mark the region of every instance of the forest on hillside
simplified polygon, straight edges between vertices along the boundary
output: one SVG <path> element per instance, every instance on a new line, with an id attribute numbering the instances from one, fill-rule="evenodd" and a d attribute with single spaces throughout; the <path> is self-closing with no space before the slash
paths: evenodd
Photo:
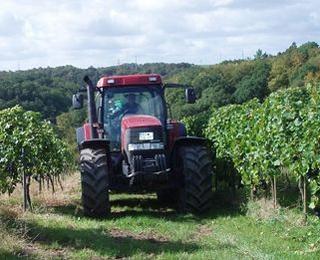
<path id="1" fill-rule="evenodd" d="M 159 73 L 168 81 L 193 85 L 196 89 L 199 100 L 195 106 L 185 105 L 183 95 L 176 95 L 175 91 L 168 92 L 169 103 L 172 108 L 173 116 L 178 118 L 196 112 L 207 111 L 209 107 L 220 107 L 232 103 L 242 103 L 255 97 L 262 99 L 272 92 L 284 88 L 302 86 L 306 83 L 320 78 L 320 49 L 318 44 L 314 42 L 309 42 L 299 46 L 294 43 L 285 51 L 274 56 L 266 54 L 262 50 L 258 50 L 253 58 L 249 58 L 242 60 L 225 61 L 219 64 L 207 66 L 194 65 L 185 63 L 173 64 L 159 63 L 141 64 L 130 64 L 101 68 L 90 67 L 86 69 L 80 69 L 69 65 L 55 68 L 41 68 L 23 71 L 7 72 L 0 72 L 0 109 L 11 107 L 18 104 L 22 105 L 25 109 L 41 112 L 44 117 L 54 121 L 58 115 L 69 110 L 71 103 L 71 95 L 83 84 L 82 80 L 84 75 L 89 75 L 95 83 L 101 75 L 131 74 L 140 73 Z"/>
<path id="2" fill-rule="evenodd" d="M 170 81 L 193 85 L 195 87 L 198 97 L 198 102 L 194 105 L 185 104 L 182 95 L 177 96 L 176 93 L 168 94 L 169 102 L 172 106 L 172 112 L 176 118 L 180 118 L 185 116 L 197 114 L 230 104 L 240 104 L 257 97 L 261 101 L 265 99 L 269 94 L 280 89 L 285 89 L 291 87 L 301 87 L 306 84 L 320 79 L 320 49 L 318 44 L 314 42 L 308 42 L 298 47 L 294 42 L 286 51 L 275 56 L 266 54 L 262 50 L 258 50 L 252 59 L 228 61 L 223 62 L 219 64 L 206 67 L 192 67 L 176 74 L 170 77 Z"/>
<path id="3" fill-rule="evenodd" d="M 201 115 L 212 109 L 231 104 L 240 104 L 255 98 L 263 101 L 271 92 L 291 87 L 303 87 L 305 83 L 320 80 L 320 48 L 316 42 L 308 42 L 299 46 L 294 43 L 285 51 L 276 55 L 269 55 L 261 50 L 257 51 L 254 57 L 241 60 L 235 60 L 225 61 L 217 65 L 202 66 L 184 63 L 172 64 L 161 63 L 139 64 L 130 64 L 101 68 L 90 67 L 86 69 L 80 69 L 69 65 L 55 68 L 41 68 L 23 71 L 7 72 L 0 72 L 0 110 L 19 104 L 25 109 L 40 112 L 44 118 L 58 124 L 62 136 L 69 140 L 74 138 L 74 133 L 72 128 L 78 125 L 84 120 L 85 114 L 81 111 L 76 112 L 71 110 L 71 98 L 73 93 L 84 84 L 82 80 L 85 75 L 89 75 L 95 83 L 101 75 L 131 74 L 140 73 L 160 73 L 166 81 L 186 84 L 194 86 L 198 97 L 197 103 L 192 105 L 185 103 L 182 90 L 168 90 L 167 95 L 167 102 L 171 108 L 171 117 L 179 119 L 191 115 L 197 114 Z"/>

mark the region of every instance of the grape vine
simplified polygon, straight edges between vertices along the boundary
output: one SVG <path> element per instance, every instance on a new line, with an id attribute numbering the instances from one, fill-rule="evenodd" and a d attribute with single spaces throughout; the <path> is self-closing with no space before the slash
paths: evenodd
<path id="1" fill-rule="evenodd" d="M 205 130 L 205 135 L 213 144 L 217 157 L 232 161 L 236 169 L 241 175 L 243 184 L 255 187 L 262 181 L 272 186 L 272 195 L 276 196 L 276 179 L 284 168 L 302 185 L 309 185 L 311 194 L 310 208 L 320 207 L 320 178 L 319 173 L 320 155 L 320 86 L 309 85 L 302 88 L 292 88 L 273 93 L 262 103 L 255 99 L 241 105 L 230 105 L 213 111 L 209 120 L 208 126 Z M 302 196 L 306 206 L 306 190 L 301 188 Z"/>
<path id="2" fill-rule="evenodd" d="M 29 186 L 31 181 L 31 177 L 41 183 L 41 180 L 45 178 L 51 179 L 57 177 L 61 174 L 66 172 L 70 169 L 72 160 L 71 156 L 64 142 L 57 137 L 52 126 L 49 122 L 42 120 L 40 113 L 29 111 L 25 111 L 19 106 L 0 111 L 0 190 L 2 193 L 6 192 L 11 193 L 20 182 L 21 184 L 23 173 L 27 178 L 27 194 L 30 201 L 29 190 Z"/>

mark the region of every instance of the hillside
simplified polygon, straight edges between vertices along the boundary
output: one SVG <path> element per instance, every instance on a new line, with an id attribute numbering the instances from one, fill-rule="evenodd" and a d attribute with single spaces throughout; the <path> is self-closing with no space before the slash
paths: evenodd
<path id="1" fill-rule="evenodd" d="M 253 59 L 226 61 L 219 64 L 206 67 L 198 67 L 185 70 L 169 78 L 170 81 L 193 85 L 196 89 L 199 99 L 195 105 L 191 105 L 185 104 L 184 100 L 174 92 L 168 95 L 170 104 L 174 104 L 172 108 L 173 115 L 178 118 L 199 113 L 205 112 L 211 109 L 231 104 L 241 104 L 256 97 L 261 100 L 265 99 L 269 94 L 280 89 L 285 89 L 291 87 L 302 87 L 306 83 L 320 80 L 320 49 L 317 43 L 313 42 L 307 42 L 299 47 L 294 43 L 285 51 L 274 56 L 266 54 L 259 49 Z"/>
<path id="2" fill-rule="evenodd" d="M 232 103 L 242 103 L 256 97 L 263 100 L 270 93 L 279 89 L 298 86 L 302 86 L 307 82 L 320 79 L 320 48 L 316 42 L 308 42 L 298 47 L 294 42 L 286 51 L 273 56 L 269 55 L 259 50 L 252 59 L 226 61 L 219 64 L 207 66 L 201 66 L 184 63 L 176 64 L 157 63 L 143 64 L 126 64 L 110 67 L 81 69 L 70 66 L 66 66 L 54 68 L 41 68 L 24 71 L 8 72 L 0 72 L 0 109 L 19 104 L 28 110 L 40 111 L 44 117 L 55 122 L 55 117 L 69 110 L 71 103 L 71 95 L 83 84 L 82 79 L 84 75 L 89 75 L 95 83 L 101 75 L 129 74 L 140 73 L 159 73 L 168 81 L 193 85 L 196 89 L 199 99 L 196 105 L 189 105 L 185 104 L 182 93 L 173 90 L 168 93 L 168 102 L 171 106 L 173 117 L 180 118 L 184 116 L 206 111 L 212 107 L 220 107 Z"/>

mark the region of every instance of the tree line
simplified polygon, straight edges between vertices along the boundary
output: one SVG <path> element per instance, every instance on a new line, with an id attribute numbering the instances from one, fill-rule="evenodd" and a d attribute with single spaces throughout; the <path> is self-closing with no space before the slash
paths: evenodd
<path id="1" fill-rule="evenodd" d="M 19 104 L 25 109 L 39 112 L 47 119 L 55 123 L 58 115 L 69 112 L 71 104 L 71 96 L 83 83 L 83 75 L 89 75 L 95 83 L 103 75 L 146 73 L 159 73 L 168 81 L 195 86 L 198 98 L 198 102 L 194 105 L 185 104 L 182 90 L 171 90 L 167 92 L 168 103 L 171 107 L 172 117 L 180 119 L 185 116 L 206 111 L 212 107 L 216 108 L 230 104 L 240 104 L 256 97 L 261 101 L 271 93 L 277 90 L 292 87 L 302 87 L 306 83 L 315 81 L 320 79 L 320 48 L 316 42 L 308 42 L 299 46 L 294 43 L 285 51 L 276 55 L 269 55 L 258 49 L 253 58 L 225 61 L 217 65 L 201 66 L 184 63 L 172 64 L 160 63 L 138 64 L 129 64 L 100 68 L 90 67 L 86 69 L 81 69 L 70 66 L 65 66 L 54 68 L 40 68 L 23 71 L 7 72 L 0 72 L 0 110 Z"/>
<path id="2" fill-rule="evenodd" d="M 318 44 L 314 42 L 308 42 L 299 46 L 294 43 L 285 51 L 276 55 L 269 55 L 260 50 L 258 50 L 252 59 L 245 59 L 221 62 L 220 64 L 203 67 L 192 67 L 176 74 L 167 80 L 195 86 L 198 100 L 195 105 L 185 104 L 182 91 L 173 90 L 167 94 L 169 104 L 171 104 L 173 117 L 180 119 L 187 116 L 206 112 L 213 108 L 218 108 L 230 104 L 240 104 L 257 97 L 261 102 L 272 93 L 280 89 L 285 89 L 293 87 L 303 87 L 307 83 L 312 83 L 320 80 L 320 49 Z"/>

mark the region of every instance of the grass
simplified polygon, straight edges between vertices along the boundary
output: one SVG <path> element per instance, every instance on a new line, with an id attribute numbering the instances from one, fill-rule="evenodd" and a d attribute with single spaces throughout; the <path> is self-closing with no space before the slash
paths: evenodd
<path id="1" fill-rule="evenodd" d="M 20 203 L 20 190 L 10 197 L 4 195 L 0 197 L 0 257 L 6 259 L 14 259 L 18 257 L 25 257 L 29 259 L 108 259 L 113 258 L 150 259 L 257 259 L 315 259 L 320 257 L 320 240 L 318 236 L 320 229 L 320 225 L 315 217 L 310 216 L 307 224 L 303 224 L 303 216 L 299 210 L 282 208 L 276 210 L 270 209 L 265 201 L 249 202 L 246 210 L 225 200 L 226 194 L 216 194 L 211 212 L 201 216 L 177 214 L 173 209 L 163 207 L 157 203 L 155 195 L 151 194 L 141 195 L 111 194 L 112 212 L 111 216 L 105 219 L 97 220 L 83 217 L 80 205 L 80 192 L 78 175 L 73 175 L 66 180 L 64 191 L 58 190 L 54 196 L 48 191 L 44 194 L 38 194 L 34 189 L 33 194 L 34 212 L 22 213 Z"/>

